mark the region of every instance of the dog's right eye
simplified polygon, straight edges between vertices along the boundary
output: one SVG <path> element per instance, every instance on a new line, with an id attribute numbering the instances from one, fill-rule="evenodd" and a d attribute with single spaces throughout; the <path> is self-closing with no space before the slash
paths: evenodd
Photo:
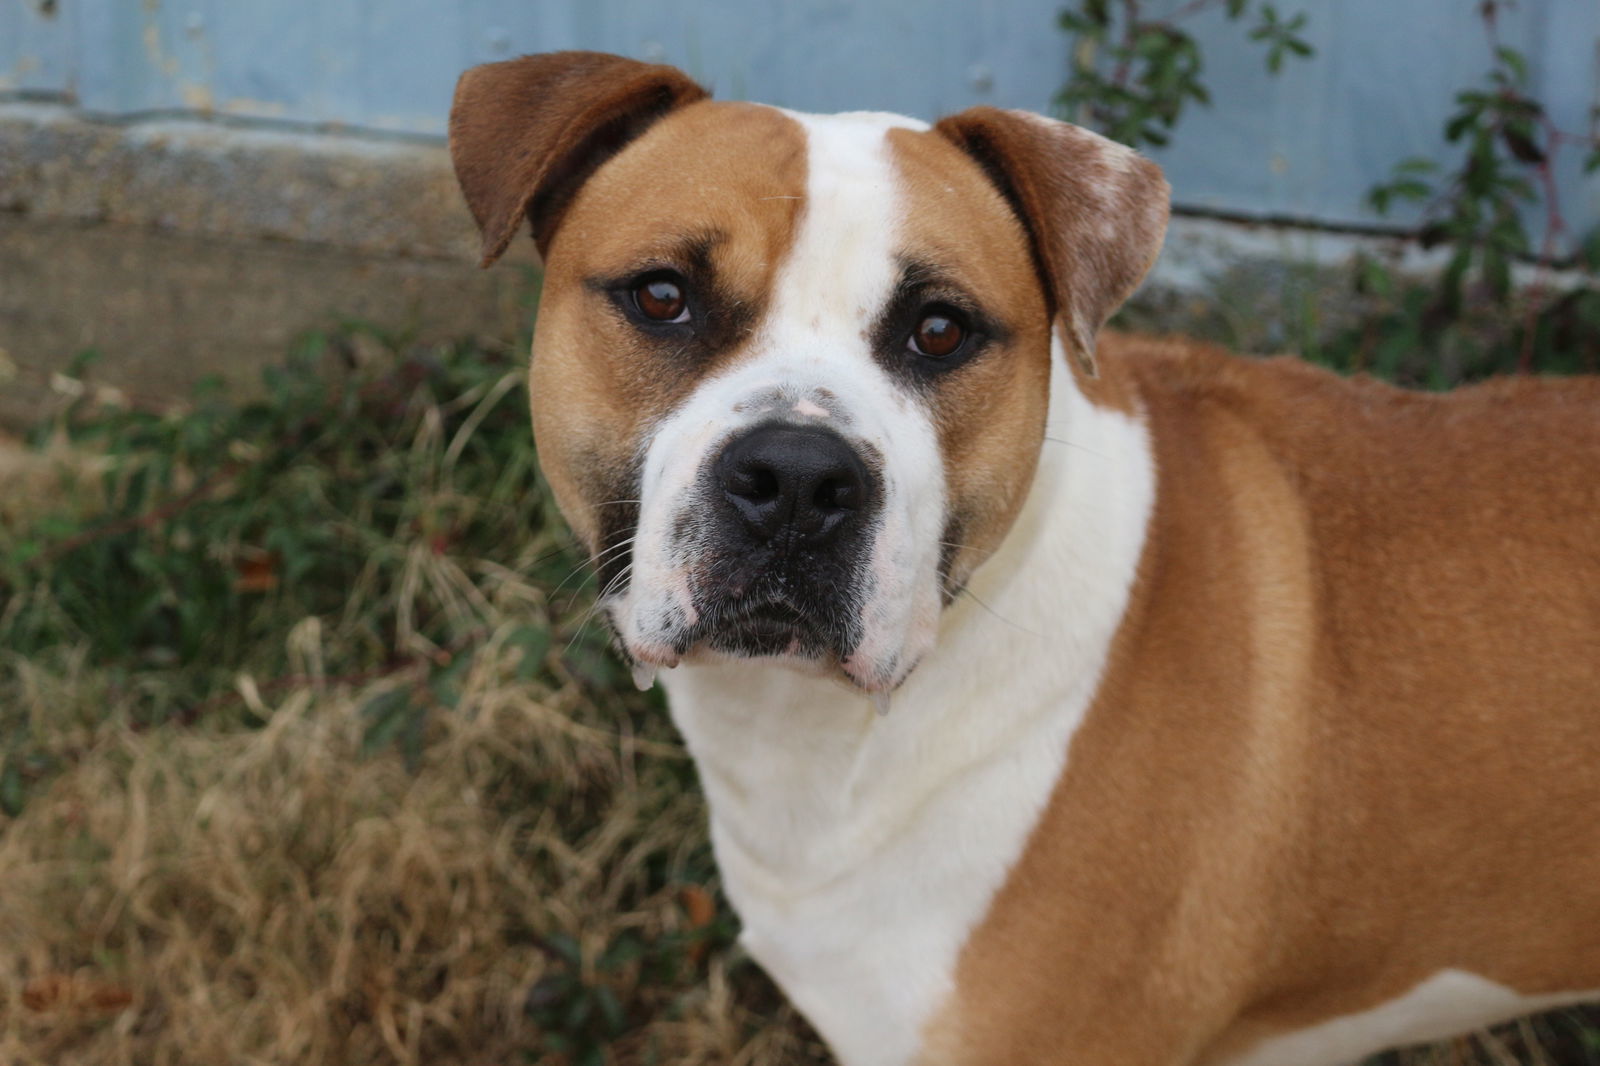
<path id="1" fill-rule="evenodd" d="M 683 323 L 689 320 L 688 301 L 681 281 L 674 275 L 662 273 L 647 276 L 636 283 L 631 291 L 631 298 L 635 307 L 642 316 L 652 321 L 666 323 Z"/>
<path id="2" fill-rule="evenodd" d="M 954 313 L 935 307 L 926 312 L 908 341 L 910 348 L 921 355 L 937 359 L 947 358 L 957 353 L 965 341 L 967 331 Z"/>

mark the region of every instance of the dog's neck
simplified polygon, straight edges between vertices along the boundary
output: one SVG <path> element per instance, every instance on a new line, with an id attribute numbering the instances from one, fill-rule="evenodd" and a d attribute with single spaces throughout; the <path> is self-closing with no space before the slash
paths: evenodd
<path id="1" fill-rule="evenodd" d="M 900 972 L 880 985 L 862 981 L 863 997 L 895 988 L 897 1004 L 862 1004 L 862 1008 L 898 1014 L 913 1040 L 920 1015 L 937 1002 L 959 946 L 1014 863 L 1062 771 L 1069 739 L 1093 697 L 1133 583 L 1153 502 L 1154 469 L 1143 422 L 1089 403 L 1057 352 L 1046 437 L 1030 496 L 1001 547 L 974 575 L 970 589 L 946 610 L 937 646 L 893 697 L 890 712 L 880 718 L 867 698 L 836 683 L 763 662 L 683 666 L 665 675 L 672 710 L 696 761 L 710 807 L 713 841 L 728 894 L 745 921 L 747 945 L 842 1053 L 852 1038 L 829 1030 L 828 1008 L 849 996 L 808 1002 L 807 983 L 851 979 L 834 968 L 881 965 Z M 862 1055 L 880 1063 L 894 1060 L 892 1029 L 881 1013 Z M 891 926 L 894 913 L 915 914 L 915 928 L 896 928 L 889 957 L 874 961 L 871 937 Z M 840 913 L 860 908 L 870 932 Z M 829 917 L 814 924 L 802 919 L 812 906 Z M 838 936 L 838 959 L 824 941 Z"/>

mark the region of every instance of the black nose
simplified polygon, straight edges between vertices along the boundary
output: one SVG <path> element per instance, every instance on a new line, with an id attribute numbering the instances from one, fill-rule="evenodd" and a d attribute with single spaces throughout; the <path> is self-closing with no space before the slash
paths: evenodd
<path id="1" fill-rule="evenodd" d="M 766 542 L 787 533 L 811 545 L 819 545 L 833 538 L 867 504 L 870 487 L 869 473 L 853 449 L 836 433 L 824 428 L 780 425 L 758 426 L 727 444 L 717 461 L 715 471 L 727 499 L 752 535 Z"/>

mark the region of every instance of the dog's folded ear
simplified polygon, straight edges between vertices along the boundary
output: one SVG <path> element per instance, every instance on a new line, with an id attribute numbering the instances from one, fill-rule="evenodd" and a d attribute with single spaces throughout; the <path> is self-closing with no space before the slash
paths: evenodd
<path id="1" fill-rule="evenodd" d="M 1169 214 L 1169 187 L 1157 165 L 1124 146 L 1082 128 L 1030 113 L 979 106 L 944 118 L 934 127 L 978 161 L 1009 201 L 1029 233 L 1046 290 L 1066 328 L 1066 338 L 1080 371 L 1095 376 L 1095 335 L 1106 320 L 1137 287 L 1159 254 Z"/>
<path id="2" fill-rule="evenodd" d="M 469 68 L 458 80 L 449 121 L 449 146 L 458 181 L 483 237 L 481 265 L 488 266 L 502 255 L 527 217 L 542 255 L 575 191 L 604 161 L 668 112 L 710 95 L 680 70 L 600 53 L 567 51 L 518 58 Z"/>

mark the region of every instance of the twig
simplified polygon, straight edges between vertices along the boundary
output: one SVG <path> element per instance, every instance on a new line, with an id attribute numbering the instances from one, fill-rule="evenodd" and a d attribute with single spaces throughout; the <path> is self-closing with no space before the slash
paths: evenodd
<path id="1" fill-rule="evenodd" d="M 1543 298 L 1547 272 L 1553 260 L 1555 241 L 1565 230 L 1565 222 L 1560 210 L 1559 195 L 1553 175 L 1553 164 L 1558 145 L 1552 138 L 1545 159 L 1537 165 L 1536 172 L 1543 189 L 1546 208 L 1545 230 L 1535 270 L 1535 276 L 1525 295 L 1527 302 L 1523 326 L 1524 332 L 1518 358 L 1518 374 L 1531 373 L 1541 299 Z"/>
<path id="2" fill-rule="evenodd" d="M 479 625 L 459 635 L 437 653 L 416 652 L 401 656 L 393 656 L 377 667 L 331 676 L 318 677 L 306 674 L 286 674 L 257 683 L 258 692 L 273 692 L 308 685 L 329 685 L 360 686 L 396 675 L 423 664 L 445 665 L 471 644 L 484 638 L 489 632 L 487 627 Z M 195 704 L 174 716 L 180 725 L 193 725 L 207 712 L 228 702 L 242 698 L 237 690 L 229 690 Z"/>
<path id="3" fill-rule="evenodd" d="M 1175 22 L 1189 17 L 1219 2 L 1219 0 L 1190 0 L 1172 12 L 1164 21 L 1169 22 Z"/>
<path id="4" fill-rule="evenodd" d="M 1122 55 L 1113 73 L 1112 83 L 1119 88 L 1126 88 L 1134 45 L 1138 31 L 1141 25 L 1139 0 L 1122 0 L 1126 15 L 1126 20 L 1121 51 Z"/>
<path id="5" fill-rule="evenodd" d="M 243 469 L 246 464 L 240 461 L 230 461 L 209 475 L 186 493 L 143 513 L 119 519 L 74 535 L 42 552 L 34 560 L 35 564 L 48 563 L 96 541 L 136 530 L 150 528 L 175 516 L 206 497 L 217 488 L 219 484 Z"/>

